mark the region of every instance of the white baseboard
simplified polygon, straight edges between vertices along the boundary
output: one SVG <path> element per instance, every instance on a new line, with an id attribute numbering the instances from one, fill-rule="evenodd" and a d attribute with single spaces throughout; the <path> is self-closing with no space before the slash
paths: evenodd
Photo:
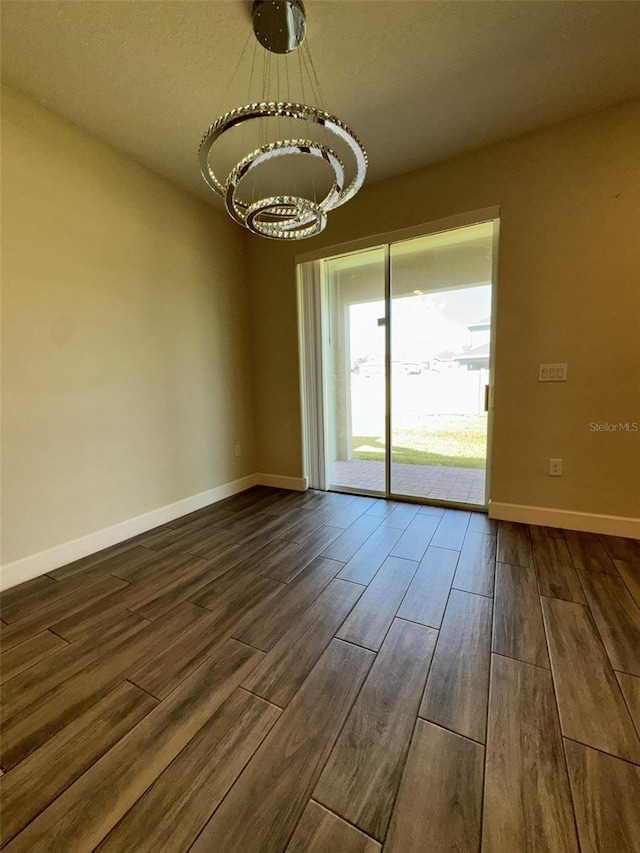
<path id="1" fill-rule="evenodd" d="M 46 550 L 3 565 L 0 569 L 0 589 L 4 590 L 138 535 L 187 514 L 212 504 L 257 485 L 262 485 L 304 492 L 309 486 L 306 478 L 267 474 L 252 474 L 119 523 Z"/>
<path id="2" fill-rule="evenodd" d="M 250 475 L 151 511 L 109 527 L 4 565 L 0 568 L 0 589 L 6 589 L 116 544 L 194 511 L 243 491 L 261 482 L 255 475 Z"/>
<path id="3" fill-rule="evenodd" d="M 255 483 L 261 485 L 291 490 L 298 491 L 306 491 L 308 488 L 308 479 L 305 477 L 296 477 L 259 473 L 255 475 Z"/>
<path id="4" fill-rule="evenodd" d="M 638 518 L 576 512 L 568 510 L 523 505 L 490 501 L 489 506 L 489 517 L 494 519 L 562 528 L 572 530 L 610 535 L 631 538 L 640 538 L 640 519 Z"/>

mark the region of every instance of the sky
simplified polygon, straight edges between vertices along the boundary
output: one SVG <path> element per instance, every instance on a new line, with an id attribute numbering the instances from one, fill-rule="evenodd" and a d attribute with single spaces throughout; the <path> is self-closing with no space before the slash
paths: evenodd
<path id="1" fill-rule="evenodd" d="M 484 285 L 449 291 L 441 291 L 394 299 L 392 305 L 392 360 L 397 361 L 425 361 L 444 350 L 459 352 L 471 343 L 471 336 L 467 325 L 491 314 L 491 286 Z M 351 361 L 366 357 L 382 361 L 384 357 L 384 327 L 378 327 L 378 319 L 384 316 L 384 301 L 350 305 L 351 343 Z"/>

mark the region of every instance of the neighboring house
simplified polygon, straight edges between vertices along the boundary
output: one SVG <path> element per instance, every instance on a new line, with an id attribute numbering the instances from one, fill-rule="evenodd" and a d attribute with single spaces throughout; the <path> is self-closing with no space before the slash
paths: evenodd
<path id="1" fill-rule="evenodd" d="M 461 366 L 466 366 L 468 370 L 478 370 L 489 367 L 490 344 L 487 342 L 467 350 L 462 354 L 455 357 L 454 361 Z"/>
<path id="2" fill-rule="evenodd" d="M 486 317 L 468 325 L 471 340 L 469 346 L 464 349 L 462 353 L 454 356 L 454 361 L 470 370 L 488 369 L 489 365 L 490 347 L 490 317 Z"/>
<path id="3" fill-rule="evenodd" d="M 491 317 L 486 317 L 468 325 L 468 328 L 471 334 L 471 339 L 470 346 L 473 348 L 489 341 L 490 335 L 491 321 Z"/>

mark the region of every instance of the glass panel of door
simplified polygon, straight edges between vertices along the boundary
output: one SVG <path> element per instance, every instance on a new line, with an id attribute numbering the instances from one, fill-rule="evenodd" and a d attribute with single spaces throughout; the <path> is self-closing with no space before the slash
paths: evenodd
<path id="1" fill-rule="evenodd" d="M 325 370 L 327 477 L 330 489 L 386 495 L 386 350 L 385 247 L 325 261 L 323 336 L 323 359 Z"/>
<path id="2" fill-rule="evenodd" d="M 389 493 L 454 503 L 484 505 L 486 491 L 488 395 L 490 355 L 493 223 L 488 222 L 390 245 L 391 398 L 390 403 L 391 456 Z"/>

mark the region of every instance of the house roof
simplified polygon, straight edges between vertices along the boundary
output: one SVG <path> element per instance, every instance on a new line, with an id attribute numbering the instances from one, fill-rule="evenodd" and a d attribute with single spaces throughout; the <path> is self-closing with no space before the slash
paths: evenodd
<path id="1" fill-rule="evenodd" d="M 490 353 L 490 344 L 487 342 L 477 346 L 469 349 L 457 355 L 455 359 L 464 358 L 486 356 Z"/>
<path id="2" fill-rule="evenodd" d="M 468 324 L 467 329 L 471 330 L 479 328 L 486 328 L 490 327 L 491 321 L 491 317 L 487 316 Z"/>

